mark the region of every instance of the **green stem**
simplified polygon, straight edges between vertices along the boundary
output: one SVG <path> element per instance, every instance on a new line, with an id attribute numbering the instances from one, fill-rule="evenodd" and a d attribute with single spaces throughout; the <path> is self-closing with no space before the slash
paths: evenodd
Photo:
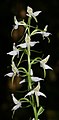
<path id="1" fill-rule="evenodd" d="M 30 59 L 30 45 L 28 43 L 28 49 L 27 47 L 28 51 L 28 89 L 31 90 L 32 88 L 31 81 L 30 72 L 31 68 Z M 28 29 L 28 33 L 30 37 L 30 24 L 31 18 L 29 16 L 28 20 L 29 28 Z"/>
<path id="2" fill-rule="evenodd" d="M 31 79 L 30 72 L 31 68 L 30 55 L 30 45 L 28 43 L 28 49 L 27 47 L 28 53 L 28 89 L 31 90 L 32 88 Z M 30 98 L 30 100 L 32 104 L 33 109 L 35 118 L 35 120 L 38 120 L 37 111 L 36 106 L 34 100 L 34 96 L 33 95 L 31 96 L 32 100 Z M 30 35 L 30 24 L 31 18 L 29 16 L 28 22 L 29 26 L 28 31 L 29 37 Z"/>
<path id="3" fill-rule="evenodd" d="M 38 120 L 37 111 L 36 106 L 33 106 L 34 116 L 35 116 L 35 120 Z"/>

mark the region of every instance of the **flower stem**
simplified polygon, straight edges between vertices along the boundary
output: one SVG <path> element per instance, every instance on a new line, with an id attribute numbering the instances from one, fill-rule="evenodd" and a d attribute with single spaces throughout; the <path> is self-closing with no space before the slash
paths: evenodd
<path id="1" fill-rule="evenodd" d="M 31 81 L 30 72 L 31 68 L 30 59 L 30 45 L 28 43 L 28 88 L 29 90 L 32 89 Z M 31 18 L 28 18 L 28 22 L 29 26 L 28 31 L 29 37 L 30 35 L 30 24 Z"/>
<path id="2" fill-rule="evenodd" d="M 34 116 L 35 116 L 35 120 L 38 120 L 37 111 L 36 106 L 37 105 L 33 106 Z"/>
<path id="3" fill-rule="evenodd" d="M 30 56 L 30 46 L 29 43 L 27 48 L 28 52 L 28 90 L 31 90 L 32 89 L 31 78 L 30 73 L 31 69 Z M 29 100 L 32 102 L 33 111 L 34 111 L 35 120 L 38 120 L 37 111 L 36 106 L 34 100 L 34 96 L 32 94 L 31 98 L 33 98 Z M 31 18 L 29 16 L 28 21 L 29 26 L 28 29 L 28 33 L 30 37 L 30 24 Z"/>

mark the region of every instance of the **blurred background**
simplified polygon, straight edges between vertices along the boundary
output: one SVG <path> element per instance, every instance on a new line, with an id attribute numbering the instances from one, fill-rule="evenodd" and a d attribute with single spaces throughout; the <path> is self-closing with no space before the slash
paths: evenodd
<path id="1" fill-rule="evenodd" d="M 3 76 L 7 73 L 8 73 L 9 68 L 8 70 L 7 65 L 8 67 L 11 63 L 11 59 L 10 56 L 7 56 L 6 53 L 12 50 L 13 42 L 17 43 L 17 42 L 22 36 L 24 32 L 24 27 L 20 26 L 17 30 L 14 30 L 11 38 L 11 31 L 13 27 L 14 23 L 14 16 L 17 16 L 18 21 L 19 20 L 23 20 L 24 18 L 26 22 L 27 21 L 26 14 L 26 10 L 27 6 L 28 6 L 32 7 L 34 11 L 35 11 L 39 10 L 43 12 L 37 17 L 38 21 L 38 24 L 39 28 L 43 29 L 46 26 L 44 25 L 48 25 L 48 33 L 49 31 L 52 35 L 50 37 L 51 40 L 49 44 L 46 39 L 42 43 L 41 38 L 38 37 L 40 36 L 36 36 L 35 39 L 41 41 L 40 43 L 40 45 L 35 47 L 38 49 L 36 50 L 42 50 L 43 52 L 43 57 L 48 56 L 46 55 L 50 54 L 50 58 L 48 62 L 48 63 L 53 69 L 53 71 L 51 71 L 47 70 L 47 75 L 44 82 L 41 83 L 42 88 L 41 86 L 42 91 L 46 94 L 47 98 L 45 99 L 40 98 L 42 99 L 40 101 L 43 105 L 45 109 L 45 111 L 40 117 L 41 120 L 59 120 L 59 1 L 57 0 L 20 0 L 0 0 L 0 120 L 6 119 L 7 120 L 12 120 L 12 112 L 11 110 L 14 104 L 12 100 L 11 95 L 12 92 L 16 94 L 14 95 L 18 97 L 19 92 L 15 92 L 22 88 L 19 86 L 18 82 L 19 82 L 21 78 L 17 78 L 16 76 L 14 83 L 12 87 L 11 80 Z M 30 108 L 25 111 L 27 112 L 24 112 L 24 110 L 25 109 L 21 110 L 20 109 L 15 113 L 14 120 L 28 120 L 30 116 L 31 115 L 32 115 L 31 109 Z M 39 72 L 42 74 L 41 70 L 40 72 L 38 66 L 38 64 L 33 72 L 38 76 L 39 76 Z M 32 20 L 33 25 L 35 25 L 35 24 Z M 21 92 L 20 95 L 21 97 Z M 25 89 L 24 87 L 23 89 Z"/>

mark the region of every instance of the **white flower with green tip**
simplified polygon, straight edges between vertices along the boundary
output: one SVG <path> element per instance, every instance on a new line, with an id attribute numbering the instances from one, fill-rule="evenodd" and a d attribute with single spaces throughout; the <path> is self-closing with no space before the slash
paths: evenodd
<path id="1" fill-rule="evenodd" d="M 38 82 L 38 85 L 31 91 L 26 94 L 25 97 L 30 96 L 34 94 L 35 94 L 37 105 L 38 108 L 39 106 L 39 96 L 43 96 L 46 97 L 46 95 L 39 91 L 40 89 L 40 82 Z"/>
<path id="2" fill-rule="evenodd" d="M 15 111 L 16 110 L 19 108 L 23 107 L 22 106 L 21 104 L 23 103 L 19 101 L 15 98 L 14 94 L 12 94 L 12 98 L 15 105 L 15 106 L 11 109 Z"/>
<path id="3" fill-rule="evenodd" d="M 37 19 L 36 16 L 37 16 L 43 11 L 39 11 L 33 12 L 33 9 L 32 8 L 28 6 L 27 9 L 27 13 L 29 14 L 26 14 L 27 16 L 32 17 L 34 18 L 37 23 Z"/>
<path id="4" fill-rule="evenodd" d="M 23 43 L 16 46 L 19 47 L 24 48 L 28 47 L 29 44 L 32 48 L 36 43 L 39 43 L 39 41 L 35 42 L 37 41 L 29 42 L 31 41 L 30 36 L 26 33 L 25 39 L 25 43 Z"/>
<path id="5" fill-rule="evenodd" d="M 13 51 L 8 52 L 7 54 L 15 57 L 17 55 L 19 58 L 19 51 L 15 45 L 15 43 L 13 43 Z"/>
<path id="6" fill-rule="evenodd" d="M 18 27 L 19 25 L 26 26 L 26 23 L 23 21 L 18 22 L 16 18 L 16 16 L 14 16 L 14 22 L 15 24 L 14 29 L 18 29 Z"/>
<path id="7" fill-rule="evenodd" d="M 50 56 L 49 54 L 46 58 L 40 61 L 40 67 L 42 67 L 44 69 L 49 69 L 53 70 L 51 67 L 46 64 L 48 61 Z"/>
<path id="8" fill-rule="evenodd" d="M 35 34 L 41 34 L 44 40 L 46 36 L 47 38 L 48 36 L 52 34 L 48 32 L 47 33 L 47 29 L 48 25 L 46 25 L 44 29 L 45 30 L 38 32 L 40 31 L 35 32 Z"/>
<path id="9" fill-rule="evenodd" d="M 12 61 L 12 66 L 11 64 L 12 68 L 12 72 L 6 74 L 5 76 L 12 77 L 13 75 L 16 76 L 16 74 L 19 75 L 19 72 L 16 66 L 15 65 L 14 61 Z"/>

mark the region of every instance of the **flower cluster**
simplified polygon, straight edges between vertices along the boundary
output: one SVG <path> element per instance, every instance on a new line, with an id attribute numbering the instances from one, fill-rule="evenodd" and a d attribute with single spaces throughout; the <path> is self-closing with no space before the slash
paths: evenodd
<path id="1" fill-rule="evenodd" d="M 24 38 L 23 38 L 22 42 L 17 44 L 17 46 L 14 42 L 13 45 L 13 49 L 12 51 L 7 53 L 7 55 L 11 55 L 12 57 L 11 65 L 12 71 L 6 74 L 5 76 L 11 77 L 12 79 L 12 85 L 15 77 L 16 76 L 18 75 L 19 77 L 21 74 L 22 80 L 18 83 L 20 84 L 26 83 L 24 84 L 26 84 L 27 81 L 28 85 L 28 89 L 27 93 L 24 97 L 19 99 L 19 100 L 16 99 L 13 93 L 12 94 L 12 98 L 15 105 L 12 109 L 12 111 L 16 111 L 18 108 L 22 108 L 23 102 L 25 105 L 25 102 L 27 102 L 32 106 L 34 113 L 34 118 L 31 119 L 34 120 L 39 120 L 39 115 L 42 114 L 43 110 L 44 112 L 44 108 L 41 105 L 40 107 L 39 101 L 39 97 L 42 96 L 46 98 L 46 95 L 40 91 L 40 81 L 44 80 L 43 78 L 35 76 L 34 75 L 32 67 L 32 65 L 38 63 L 39 61 L 40 65 L 39 67 L 43 67 L 42 68 L 44 72 L 44 79 L 46 76 L 46 69 L 54 70 L 49 66 L 48 67 L 47 63 L 49 59 L 50 55 L 46 55 L 48 56 L 42 59 L 41 57 L 37 57 L 33 59 L 31 59 L 31 47 L 34 47 L 37 43 L 38 45 L 39 41 L 32 41 L 31 38 L 32 36 L 37 34 L 41 34 L 43 38 L 44 41 L 45 38 L 49 39 L 49 35 L 51 35 L 51 33 L 47 32 L 47 28 L 48 26 L 47 24 L 43 30 L 42 30 L 32 26 L 31 26 L 30 22 L 31 24 L 31 19 L 34 18 L 34 19 L 37 23 L 37 16 L 43 11 L 39 11 L 33 12 L 33 9 L 32 8 L 28 6 L 27 8 L 27 12 L 26 16 L 28 17 L 28 21 L 26 24 L 24 20 L 19 22 L 17 20 L 16 16 L 14 16 L 14 22 L 15 24 L 13 28 L 11 33 L 12 33 L 14 29 L 18 29 L 18 26 L 24 26 L 25 30 Z M 21 66 L 22 61 L 26 61 L 28 65 L 28 69 L 27 70 L 25 65 L 25 68 Z M 15 61 L 15 57 L 19 59 L 19 61 L 16 65 Z M 26 56 L 27 54 L 27 59 L 25 60 L 23 60 L 24 53 Z M 31 29 L 31 27 L 35 30 L 32 31 L 29 29 Z M 19 53 L 21 53 L 21 57 L 20 55 Z"/>

